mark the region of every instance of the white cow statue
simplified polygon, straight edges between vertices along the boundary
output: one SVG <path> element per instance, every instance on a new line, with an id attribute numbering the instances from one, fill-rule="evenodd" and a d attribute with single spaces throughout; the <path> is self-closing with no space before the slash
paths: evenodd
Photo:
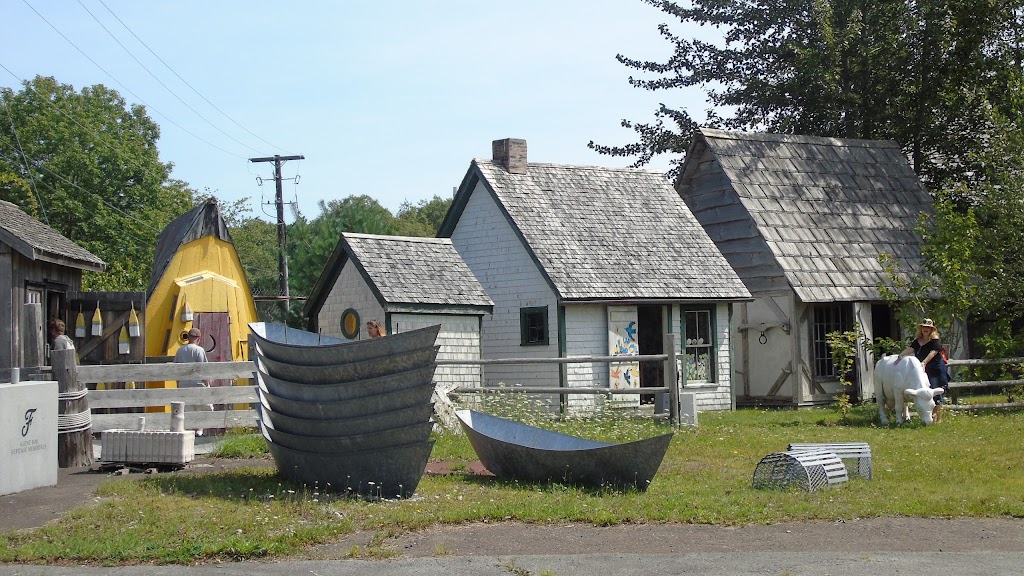
<path id="1" fill-rule="evenodd" d="M 915 356 L 907 356 L 901 359 L 896 355 L 888 355 L 880 359 L 876 364 L 874 370 L 874 389 L 881 425 L 889 424 L 886 409 L 893 411 L 897 425 L 909 420 L 910 416 L 908 401 L 912 401 L 924 425 L 932 424 L 935 405 L 935 397 L 945 392 L 942 388 L 930 389 L 929 380 L 920 362 Z"/>

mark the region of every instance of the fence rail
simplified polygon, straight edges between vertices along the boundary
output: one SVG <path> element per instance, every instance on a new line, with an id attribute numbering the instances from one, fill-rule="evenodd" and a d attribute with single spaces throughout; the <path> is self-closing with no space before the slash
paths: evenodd
<path id="1" fill-rule="evenodd" d="M 948 404 L 945 408 L 955 410 L 985 409 L 1024 408 L 1024 402 L 991 403 L 985 404 L 959 404 L 959 397 L 956 393 L 957 390 L 1000 387 L 1008 387 L 1024 385 L 1024 380 L 1018 379 L 1011 380 L 954 381 L 948 384 L 954 404 Z M 1024 357 L 1015 357 L 1013 358 L 991 359 L 950 359 L 947 364 L 954 367 L 959 366 L 969 367 L 1024 363 Z"/>

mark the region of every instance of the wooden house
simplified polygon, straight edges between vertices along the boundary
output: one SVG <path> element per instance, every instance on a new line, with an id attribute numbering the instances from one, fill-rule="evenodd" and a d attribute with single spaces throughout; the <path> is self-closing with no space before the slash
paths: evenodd
<path id="1" fill-rule="evenodd" d="M 304 309 L 309 331 L 351 340 L 367 338 L 365 326 L 367 321 L 376 320 L 382 323 L 389 334 L 397 333 L 440 324 L 438 360 L 480 360 L 481 330 L 482 318 L 492 312 L 492 302 L 452 245 L 450 239 L 388 236 L 343 233 L 311 292 Z M 442 402 L 447 391 L 460 386 L 479 386 L 481 382 L 481 366 L 439 365 L 434 378 Z"/>
<path id="2" fill-rule="evenodd" d="M 732 405 L 730 357 L 731 305 L 751 298 L 742 282 L 662 174 L 639 170 L 528 162 L 526 140 L 506 139 L 492 142 L 492 159 L 473 159 L 438 234 L 449 239 L 495 304 L 493 315 L 483 319 L 483 358 L 550 358 L 665 353 L 663 333 L 677 334 L 677 351 L 685 357 L 683 386 L 696 393 L 700 410 L 729 409 Z M 663 386 L 662 363 L 599 363 L 488 365 L 485 375 L 487 385 L 635 388 L 641 386 Z M 570 394 L 559 408 L 570 414 L 590 410 L 600 397 Z M 614 395 L 614 404 L 637 404 L 638 395 Z M 545 400 L 555 405 L 560 399 L 549 396 Z"/>
<path id="3" fill-rule="evenodd" d="M 677 182 L 679 193 L 756 299 L 737 308 L 735 375 L 740 403 L 802 406 L 830 402 L 840 389 L 826 336 L 832 331 L 849 332 L 857 323 L 868 339 L 879 337 L 900 338 L 892 312 L 882 301 L 877 286 L 890 281 L 878 256 L 889 253 L 905 274 L 921 273 L 920 240 L 914 229 L 922 213 L 931 210 L 931 199 L 896 142 L 759 134 L 702 129 L 696 133 Z M 872 361 L 868 351 L 859 345 L 854 396 L 870 398 Z"/>
<path id="4" fill-rule="evenodd" d="M 0 200 L 0 331 L 4 332 L 4 337 L 0 339 L 0 373 L 13 368 L 42 366 L 42 347 L 36 346 L 28 352 L 23 345 L 30 337 L 37 342 L 47 342 L 46 326 L 51 319 L 69 319 L 69 295 L 81 290 L 83 271 L 103 272 L 107 265 L 96 256 L 26 213 L 12 203 Z M 29 326 L 24 317 L 25 304 L 40 304 L 41 317 L 30 324 L 43 331 L 30 336 L 24 332 Z"/>
<path id="5" fill-rule="evenodd" d="M 226 224 L 221 216 L 215 199 L 211 198 L 171 222 L 158 236 L 154 267 L 148 291 L 146 314 L 146 350 L 149 357 L 173 356 L 179 347 L 187 343 L 185 334 L 192 326 L 200 329 L 203 335 L 200 343 L 206 350 L 209 361 L 235 361 L 248 359 L 249 322 L 258 321 L 253 297 L 241 263 Z"/>

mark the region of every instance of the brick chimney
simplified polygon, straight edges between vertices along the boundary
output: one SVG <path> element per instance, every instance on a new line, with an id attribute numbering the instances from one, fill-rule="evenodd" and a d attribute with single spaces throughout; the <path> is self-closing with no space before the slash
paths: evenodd
<path id="1" fill-rule="evenodd" d="M 506 139 L 492 141 L 492 160 L 501 165 L 511 174 L 527 174 L 527 143 L 525 139 L 520 139 L 508 138 Z"/>

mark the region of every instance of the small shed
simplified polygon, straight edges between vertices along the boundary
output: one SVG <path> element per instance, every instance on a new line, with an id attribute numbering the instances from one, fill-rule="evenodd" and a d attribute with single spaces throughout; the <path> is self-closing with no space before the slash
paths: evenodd
<path id="1" fill-rule="evenodd" d="M 173 356 L 179 347 L 187 343 L 185 333 L 193 326 L 203 332 L 201 343 L 210 361 L 236 361 L 248 359 L 249 323 L 258 320 L 255 305 L 247 279 L 226 224 L 220 214 L 216 199 L 211 198 L 171 222 L 158 237 L 146 311 L 146 348 L 148 357 Z"/>
<path id="2" fill-rule="evenodd" d="M 406 237 L 343 233 L 311 292 L 304 309 L 309 331 L 351 340 L 366 338 L 365 322 L 373 320 L 381 321 L 389 334 L 440 324 L 438 359 L 459 360 L 479 360 L 480 354 L 482 318 L 492 312 L 493 303 L 447 238 Z M 434 373 L 440 395 L 459 386 L 479 386 L 481 382 L 481 366 L 440 365 Z"/>
<path id="3" fill-rule="evenodd" d="M 81 291 L 83 271 L 103 272 L 107 266 L 101 259 L 31 216 L 12 203 L 0 200 L 0 330 L 6 334 L 0 341 L 0 372 L 16 367 L 34 367 L 42 364 L 41 349 L 34 352 L 26 351 L 23 329 L 28 326 L 23 316 L 24 304 L 40 304 L 42 313 L 40 325 L 44 333 L 34 335 L 38 342 L 47 342 L 46 325 L 52 319 L 68 320 L 68 295 Z M 35 355 L 35 358 L 25 358 L 26 354 Z"/>
<path id="4" fill-rule="evenodd" d="M 922 273 L 921 240 L 914 230 L 922 213 L 932 210 L 932 200 L 896 142 L 737 132 L 703 129 L 696 132 L 677 181 L 677 190 L 756 300 L 738 305 L 734 338 L 738 346 L 734 367 L 739 403 L 796 406 L 830 403 L 839 391 L 863 399 L 870 398 L 873 359 L 860 341 L 854 379 L 857 390 L 841 391 L 826 334 L 852 330 L 857 323 L 867 338 L 901 338 L 892 312 L 879 295 L 878 284 L 890 282 L 879 256 L 888 253 L 904 274 Z"/>

